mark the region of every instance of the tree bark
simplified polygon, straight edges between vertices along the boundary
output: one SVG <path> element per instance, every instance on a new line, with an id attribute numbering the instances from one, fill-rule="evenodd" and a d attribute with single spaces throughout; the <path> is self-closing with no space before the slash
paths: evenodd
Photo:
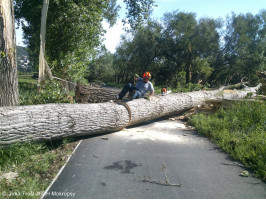
<path id="1" fill-rule="evenodd" d="M 111 132 L 121 130 L 126 127 L 146 121 L 176 114 L 202 104 L 207 100 L 223 98 L 223 91 L 221 89 L 212 91 L 201 91 L 185 93 L 177 93 L 164 96 L 151 96 L 151 100 L 141 99 L 137 99 L 126 103 L 124 102 L 117 103 L 113 102 L 86 104 L 52 104 L 29 106 L 11 107 L 0 107 L 0 145 L 6 145 L 17 142 L 36 141 L 44 141 L 68 137 L 83 136 L 101 133 Z M 248 93 L 257 89 L 253 88 L 250 90 L 240 91 L 236 94 L 231 95 L 227 94 L 226 98 L 242 98 Z"/>
<path id="2" fill-rule="evenodd" d="M 187 62 L 186 71 L 186 84 L 189 84 L 191 81 L 192 76 L 191 72 L 192 66 L 192 51 L 191 44 L 189 41 L 188 48 Z"/>
<path id="3" fill-rule="evenodd" d="M 16 43 L 15 32 L 14 19 L 14 15 L 13 0 L 0 0 L 0 106 L 10 106 L 19 105 L 18 81 L 17 71 L 16 58 Z"/>
<path id="4" fill-rule="evenodd" d="M 75 89 L 75 98 L 74 98 L 77 103 L 101 103 L 116 99 L 118 94 L 121 90 L 119 89 L 113 88 L 95 87 L 88 86 L 80 84 L 77 84 L 76 88 Z"/>
<path id="5" fill-rule="evenodd" d="M 45 0 L 43 1 L 42 16 L 41 21 L 40 38 L 40 46 L 39 63 L 39 78 L 38 82 L 42 87 L 45 83 L 45 71 L 46 71 L 50 72 L 48 68 L 49 68 L 44 56 L 45 56 L 45 41 L 46 29 L 47 11 L 48 13 L 49 0 Z M 52 76 L 52 75 L 48 73 L 49 77 Z"/>

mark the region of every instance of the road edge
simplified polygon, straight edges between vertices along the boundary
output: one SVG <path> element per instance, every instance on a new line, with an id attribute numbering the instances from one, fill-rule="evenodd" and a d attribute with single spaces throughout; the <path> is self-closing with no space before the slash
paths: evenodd
<path id="1" fill-rule="evenodd" d="M 53 180 L 47 188 L 43 194 L 40 199 L 43 199 L 51 187 L 62 172 L 66 165 L 69 161 L 71 157 L 72 157 L 76 150 L 80 145 L 83 140 L 80 140 L 79 142 L 71 154 L 68 158 L 64 165 L 63 165 L 57 174 L 54 178 Z"/>

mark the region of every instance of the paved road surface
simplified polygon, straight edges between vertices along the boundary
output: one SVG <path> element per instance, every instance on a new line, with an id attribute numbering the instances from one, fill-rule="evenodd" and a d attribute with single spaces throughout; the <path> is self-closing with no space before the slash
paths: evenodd
<path id="1" fill-rule="evenodd" d="M 140 126 L 125 129 L 122 131 L 103 136 L 94 137 L 83 140 L 58 178 L 50 188 L 44 198 L 151 198 L 183 198 L 241 198 L 266 198 L 266 184 L 254 177 L 242 177 L 238 175 L 245 169 L 239 166 L 226 164 L 236 163 L 229 159 L 227 155 L 219 151 L 217 147 L 207 139 L 198 135 L 192 131 L 187 130 L 183 124 L 179 121 L 162 120 Z M 165 182 L 166 178 L 164 174 L 160 169 L 163 165 L 166 167 L 165 172 L 171 184 L 182 184 L 182 187 L 160 185 L 160 181 Z M 142 180 L 146 178 L 150 177 L 150 183 Z"/>

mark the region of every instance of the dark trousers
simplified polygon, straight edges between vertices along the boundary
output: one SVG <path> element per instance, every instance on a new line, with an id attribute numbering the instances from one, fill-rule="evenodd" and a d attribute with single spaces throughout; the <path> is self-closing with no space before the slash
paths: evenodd
<path id="1" fill-rule="evenodd" d="M 127 92 L 130 92 L 137 89 L 135 87 L 133 84 L 129 83 L 128 84 L 127 83 L 119 94 L 119 99 L 121 99 L 125 96 Z"/>

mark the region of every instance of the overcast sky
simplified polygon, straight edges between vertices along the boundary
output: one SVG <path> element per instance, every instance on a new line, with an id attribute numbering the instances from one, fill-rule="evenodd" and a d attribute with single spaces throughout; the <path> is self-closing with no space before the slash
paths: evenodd
<path id="1" fill-rule="evenodd" d="M 219 18 L 225 18 L 229 14 L 231 14 L 231 12 L 235 12 L 236 14 L 245 13 L 249 12 L 253 14 L 258 14 L 261 9 L 266 9 L 266 0 L 155 0 L 157 7 L 155 7 L 151 18 L 160 19 L 165 12 L 171 12 L 177 10 L 184 12 L 192 12 L 196 13 L 198 19 L 202 17 Z M 113 53 L 114 53 L 116 48 L 120 41 L 120 35 L 124 33 L 122 23 L 120 18 L 116 24 L 116 25 L 109 29 L 108 23 L 102 23 L 107 32 L 105 37 L 106 39 L 104 43 L 107 49 Z M 21 30 L 17 30 L 17 44 L 22 46 L 22 34 Z M 122 0 L 117 1 L 122 7 L 120 14 L 121 19 L 124 15 L 125 11 L 125 7 Z"/>

